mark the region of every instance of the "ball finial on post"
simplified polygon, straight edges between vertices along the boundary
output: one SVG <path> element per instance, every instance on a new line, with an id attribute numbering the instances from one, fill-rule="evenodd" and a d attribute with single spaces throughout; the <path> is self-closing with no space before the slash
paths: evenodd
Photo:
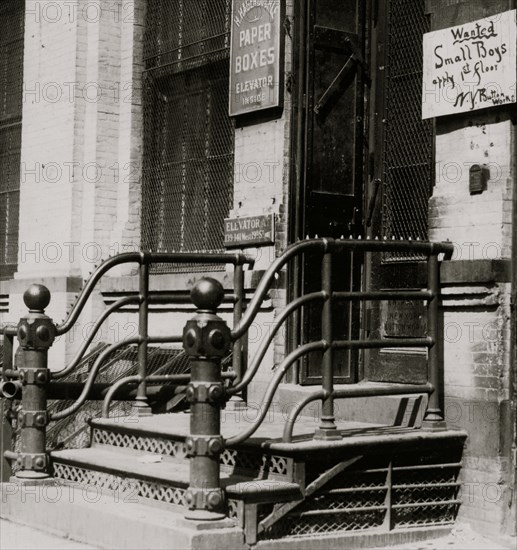
<path id="1" fill-rule="evenodd" d="M 28 309 L 34 311 L 42 311 L 48 306 L 50 302 L 51 296 L 50 292 L 46 286 L 39 284 L 32 284 L 25 292 L 23 296 L 23 300 Z"/>
<path id="2" fill-rule="evenodd" d="M 193 303 L 199 310 L 216 311 L 223 301 L 224 295 L 224 289 L 220 282 L 212 278 L 206 277 L 198 281 L 193 287 L 191 291 L 191 298 Z"/>

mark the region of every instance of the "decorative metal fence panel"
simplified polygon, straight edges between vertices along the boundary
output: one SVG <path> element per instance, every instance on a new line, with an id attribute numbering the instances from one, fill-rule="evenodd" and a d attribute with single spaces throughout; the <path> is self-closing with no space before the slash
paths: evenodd
<path id="1" fill-rule="evenodd" d="M 24 2 L 17 0 L 4 0 L 0 5 L 0 255 L 1 277 L 11 276 L 15 271 L 17 263 L 20 173 L 21 137 L 23 68 L 24 32 Z"/>
<path id="2" fill-rule="evenodd" d="M 151 0 L 148 4 L 148 10 L 144 46 L 145 67 L 144 78 L 144 138 L 142 240 L 144 250 L 176 252 L 190 252 L 219 251 L 223 249 L 224 233 L 224 220 L 232 206 L 233 195 L 234 125 L 228 114 L 229 39 L 231 7 L 229 0 L 175 0 L 171 1 Z M 154 271 L 171 271 L 171 266 L 157 265 Z"/>
<path id="3" fill-rule="evenodd" d="M 434 132 L 433 122 L 427 120 L 423 121 L 421 116 L 423 56 L 422 49 L 422 35 L 429 31 L 429 21 L 425 14 L 425 0 L 389 0 L 389 11 L 385 93 L 386 97 L 385 128 L 383 231 L 388 238 L 426 240 L 428 236 L 428 205 L 434 174 L 434 152 L 433 148 Z M 390 253 L 385 256 L 385 261 L 404 261 L 422 258 L 398 253 Z"/>

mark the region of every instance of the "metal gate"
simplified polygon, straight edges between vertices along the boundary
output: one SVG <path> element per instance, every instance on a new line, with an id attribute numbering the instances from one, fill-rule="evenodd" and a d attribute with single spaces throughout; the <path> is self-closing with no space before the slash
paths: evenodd
<path id="1" fill-rule="evenodd" d="M 144 45 L 144 139 L 142 235 L 143 249 L 157 251 L 217 251 L 223 249 L 224 228 L 223 221 L 232 206 L 233 191 L 234 125 L 227 113 L 231 6 L 230 0 L 175 0 L 171 1 L 151 0 L 148 4 Z M 161 266 L 156 270 L 165 271 L 167 267 Z"/>
<path id="2" fill-rule="evenodd" d="M 371 222 L 370 236 L 391 239 L 428 239 L 428 203 L 434 179 L 434 127 L 431 121 L 421 121 L 423 56 L 422 51 L 423 34 L 429 30 L 429 19 L 426 13 L 425 0 L 387 0 L 379 4 L 372 45 L 376 58 L 375 71 L 372 71 L 376 93 L 372 112 L 374 151 L 372 178 L 375 183 L 371 191 L 369 218 Z M 423 304 L 416 305 L 402 300 L 389 301 L 368 305 L 365 314 L 365 328 L 370 337 L 406 339 L 426 332 L 425 309 Z M 374 291 L 381 289 L 410 290 L 426 284 L 425 264 L 417 253 L 390 252 L 372 261 L 367 270 L 367 289 Z M 372 380 L 395 382 L 418 382 L 426 376 L 426 350 L 408 350 L 402 346 L 395 350 L 373 350 L 365 354 L 366 376 Z M 380 198 L 375 196 L 376 191 L 380 191 Z"/>
<path id="3" fill-rule="evenodd" d="M 383 213 L 383 235 L 389 238 L 426 240 L 428 236 L 428 205 L 434 173 L 434 128 L 432 120 L 421 120 L 423 59 L 422 42 L 423 34 L 429 31 L 429 19 L 425 14 L 425 2 L 421 0 L 389 0 L 386 15 L 387 29 L 385 75 L 385 119 L 383 177 L 384 189 Z M 417 258 L 398 253 L 391 253 L 385 257 L 385 261 L 405 261 Z"/>

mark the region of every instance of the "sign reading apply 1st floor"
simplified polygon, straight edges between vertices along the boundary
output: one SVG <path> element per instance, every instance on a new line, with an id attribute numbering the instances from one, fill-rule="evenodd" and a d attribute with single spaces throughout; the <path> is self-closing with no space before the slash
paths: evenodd
<path id="1" fill-rule="evenodd" d="M 423 42 L 424 63 L 423 78 L 423 119 L 470 111 L 517 102 L 517 72 L 516 68 L 517 50 L 516 10 L 510 10 L 487 18 L 425 34 Z"/>
<path id="2" fill-rule="evenodd" d="M 233 0 L 232 5 L 230 70 L 229 115 L 234 116 L 265 109 L 279 107 L 281 102 L 281 76 L 280 65 L 282 60 L 281 21 L 282 15 L 281 0 Z"/>

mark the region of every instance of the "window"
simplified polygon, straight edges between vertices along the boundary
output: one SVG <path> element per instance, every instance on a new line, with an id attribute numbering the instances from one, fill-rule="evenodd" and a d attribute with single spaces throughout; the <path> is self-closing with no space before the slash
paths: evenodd
<path id="1" fill-rule="evenodd" d="M 223 249 L 224 235 L 224 217 L 228 216 L 233 200 L 234 130 L 233 122 L 228 115 L 228 91 L 231 1 L 224 0 L 149 0 L 148 6 L 144 47 L 144 151 L 142 197 L 142 241 L 144 249 L 156 251 L 214 251 Z"/>
<path id="2" fill-rule="evenodd" d="M 23 69 L 24 13 L 24 0 L 3 0 L 0 4 L 0 268 L 0 277 L 4 278 L 11 277 L 16 270 L 18 241 L 20 168 L 21 142 Z"/>

